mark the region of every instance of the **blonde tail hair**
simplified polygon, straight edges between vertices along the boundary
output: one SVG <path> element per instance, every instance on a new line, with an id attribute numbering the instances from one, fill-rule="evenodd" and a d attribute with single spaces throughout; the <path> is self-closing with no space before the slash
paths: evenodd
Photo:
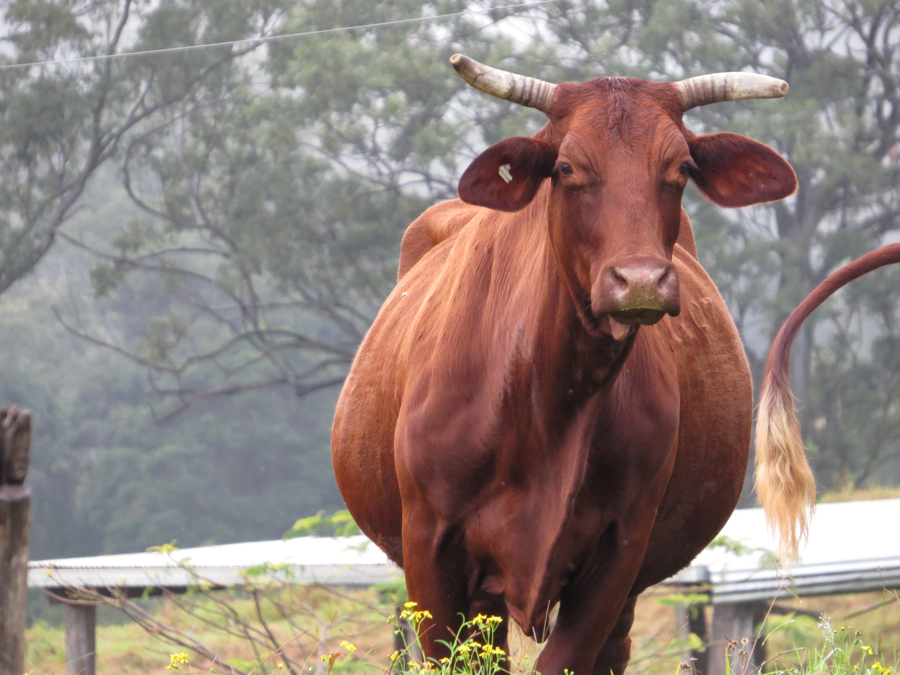
<path id="1" fill-rule="evenodd" d="M 779 542 L 778 555 L 786 564 L 797 560 L 800 543 L 807 537 L 809 520 L 815 505 L 816 488 L 814 479 L 805 454 L 789 381 L 777 382 L 767 374 L 760 400 L 756 437 L 756 487 L 757 495 L 764 509 L 769 527 L 775 532 Z"/>
<path id="2" fill-rule="evenodd" d="M 814 478 L 805 455 L 790 382 L 790 348 L 804 320 L 826 299 L 845 284 L 879 267 L 900 262 L 900 244 L 891 244 L 863 256 L 836 271 L 815 288 L 791 314 L 779 332 L 770 351 L 760 400 L 756 433 L 756 491 L 765 511 L 768 524 L 779 540 L 779 556 L 787 563 L 797 559 L 800 544 L 807 536 L 810 516 L 815 506 L 816 491 Z"/>

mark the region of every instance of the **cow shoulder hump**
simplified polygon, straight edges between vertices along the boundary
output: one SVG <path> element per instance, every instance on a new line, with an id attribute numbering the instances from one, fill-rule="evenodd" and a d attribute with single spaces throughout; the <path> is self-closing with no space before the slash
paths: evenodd
<path id="1" fill-rule="evenodd" d="M 408 227 L 402 239 L 398 273 L 398 281 L 404 277 L 415 264 L 425 256 L 431 249 L 459 232 L 472 218 L 479 208 L 465 203 L 458 199 L 454 199 L 437 204 L 429 208 Z"/>

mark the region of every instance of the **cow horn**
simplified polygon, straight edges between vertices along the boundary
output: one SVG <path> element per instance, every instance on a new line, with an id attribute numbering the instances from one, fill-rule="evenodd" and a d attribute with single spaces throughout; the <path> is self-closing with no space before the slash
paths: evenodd
<path id="1" fill-rule="evenodd" d="M 487 94 L 525 106 L 535 108 L 549 114 L 554 97 L 557 85 L 533 78 L 490 67 L 461 54 L 456 53 L 450 58 L 450 62 L 462 78 L 470 85 Z"/>
<path id="2" fill-rule="evenodd" d="M 674 83 L 679 93 L 683 112 L 696 107 L 724 101 L 783 97 L 789 90 L 788 83 L 779 79 L 755 73 L 735 72 L 725 72 L 694 77 Z"/>

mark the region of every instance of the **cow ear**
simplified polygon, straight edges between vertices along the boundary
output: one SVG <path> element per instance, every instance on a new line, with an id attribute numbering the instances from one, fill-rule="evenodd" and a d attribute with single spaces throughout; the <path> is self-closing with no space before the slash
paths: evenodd
<path id="1" fill-rule="evenodd" d="M 781 199 L 794 193 L 797 186 L 796 175 L 788 162 L 768 146 L 741 135 L 726 132 L 694 137 L 688 141 L 692 158 L 699 169 L 692 172 L 691 176 L 699 189 L 714 203 L 727 207 L 738 207 Z"/>
<path id="2" fill-rule="evenodd" d="M 466 203 L 503 211 L 517 211 L 528 205 L 534 197 L 542 181 L 551 174 L 556 162 L 557 150 L 552 144 L 542 140 L 523 137 L 515 137 L 503 141 L 488 148 L 471 163 L 460 179 L 458 190 L 459 197 Z"/>

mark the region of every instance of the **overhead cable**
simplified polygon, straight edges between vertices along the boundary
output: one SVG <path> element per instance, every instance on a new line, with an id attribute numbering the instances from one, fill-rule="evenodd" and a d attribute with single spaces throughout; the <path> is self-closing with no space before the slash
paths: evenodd
<path id="1" fill-rule="evenodd" d="M 387 21 L 360 25 L 340 27 L 279 35 L 262 36 L 237 40 L 195 45 L 189 45 L 131 52 L 124 52 L 72 58 L 0 65 L 0 70 L 38 66 L 75 63 L 165 53 L 171 53 L 251 43 L 259 44 L 270 41 L 364 29 L 376 28 L 409 23 L 430 21 L 465 15 L 488 13 L 501 10 L 520 10 L 550 3 L 558 0 L 538 0 L 533 2 L 501 6 L 479 10 L 469 10 L 439 15 Z"/>

